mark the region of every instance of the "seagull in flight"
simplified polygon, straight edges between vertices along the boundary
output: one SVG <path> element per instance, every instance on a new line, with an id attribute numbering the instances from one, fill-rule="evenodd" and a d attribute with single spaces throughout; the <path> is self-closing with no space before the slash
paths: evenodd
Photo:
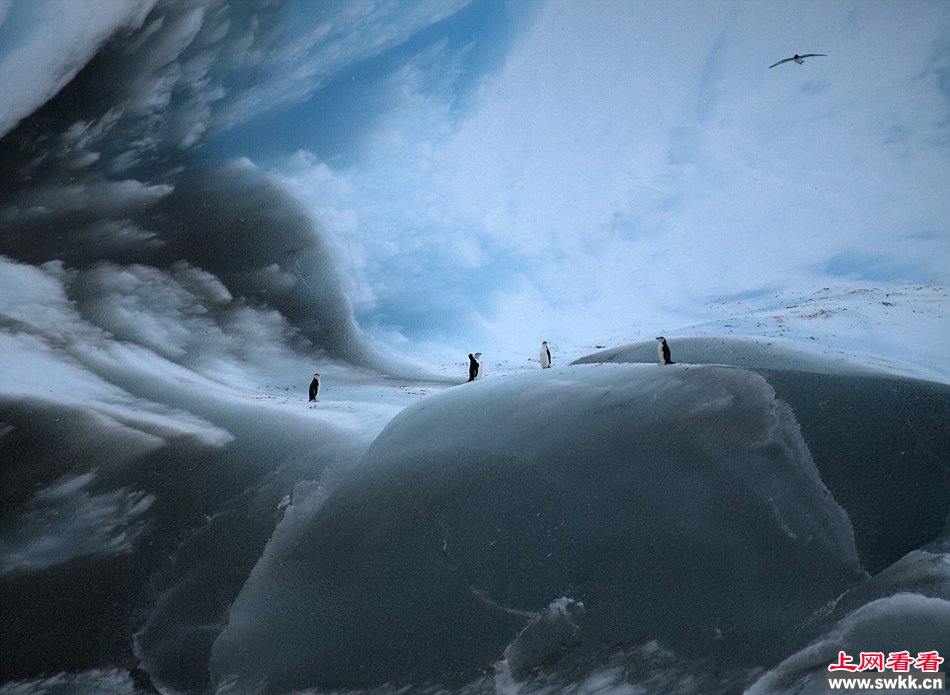
<path id="1" fill-rule="evenodd" d="M 797 54 L 791 57 L 785 58 L 775 63 L 769 67 L 770 69 L 785 62 L 794 61 L 799 64 L 803 64 L 805 58 L 811 57 L 822 56 L 827 56 L 827 54 L 811 53 L 801 55 Z"/>

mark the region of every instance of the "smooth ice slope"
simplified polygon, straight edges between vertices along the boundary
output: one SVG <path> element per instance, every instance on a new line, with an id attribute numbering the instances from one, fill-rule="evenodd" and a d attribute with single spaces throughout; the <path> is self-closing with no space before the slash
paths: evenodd
<path id="1" fill-rule="evenodd" d="M 679 364 L 712 362 L 746 367 L 763 376 L 775 390 L 777 397 L 790 405 L 824 483 L 851 518 L 863 567 L 873 573 L 886 567 L 907 553 L 938 538 L 950 511 L 950 468 L 946 452 L 950 451 L 950 384 L 908 377 L 904 372 L 815 347 L 810 344 L 779 339 L 723 337 L 707 336 L 670 339 L 674 358 Z M 657 361 L 654 340 L 617 347 L 581 358 L 576 363 L 636 363 Z"/>
<path id="2" fill-rule="evenodd" d="M 461 385 L 400 412 L 371 446 L 356 476 L 342 485 L 313 515 L 282 524 L 235 603 L 211 656 L 214 681 L 241 689 L 265 683 L 275 692 L 310 686 L 359 687 L 383 683 L 464 682 L 502 658 L 508 645 L 553 606 L 584 603 L 568 622 L 560 648 L 587 650 L 654 639 L 684 655 L 716 654 L 725 662 L 769 663 L 780 634 L 862 577 L 847 517 L 823 485 L 791 413 L 761 376 L 734 367 L 591 365 L 547 370 Z M 533 661 L 556 658 L 559 640 L 553 634 L 533 636 L 550 654 L 531 653 Z"/>

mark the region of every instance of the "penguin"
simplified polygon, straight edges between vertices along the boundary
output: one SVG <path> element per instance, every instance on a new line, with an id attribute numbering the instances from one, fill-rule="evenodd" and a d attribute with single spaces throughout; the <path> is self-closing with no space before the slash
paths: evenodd
<path id="1" fill-rule="evenodd" d="M 542 369 L 549 368 L 552 362 L 551 354 L 546 341 L 543 341 L 540 350 L 540 361 Z"/>
<path id="2" fill-rule="evenodd" d="M 655 339 L 658 341 L 657 348 L 659 359 L 661 365 L 673 364 L 670 348 L 665 337 L 660 336 Z"/>
<path id="3" fill-rule="evenodd" d="M 310 384 L 309 391 L 309 402 L 315 402 L 319 393 L 320 384 L 319 375 L 318 373 L 315 373 L 313 379 Z"/>
<path id="4" fill-rule="evenodd" d="M 478 375 L 480 364 L 478 359 L 481 353 L 469 353 L 468 357 L 469 359 L 469 377 L 468 381 L 470 382 L 476 379 Z"/>

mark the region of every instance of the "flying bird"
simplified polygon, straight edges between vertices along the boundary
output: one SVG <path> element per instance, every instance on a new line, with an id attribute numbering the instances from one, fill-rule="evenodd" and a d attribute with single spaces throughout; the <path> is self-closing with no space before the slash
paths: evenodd
<path id="1" fill-rule="evenodd" d="M 785 58 L 775 63 L 769 67 L 770 69 L 785 62 L 794 61 L 799 64 L 803 64 L 805 58 L 812 57 L 823 56 L 827 56 L 827 54 L 810 53 L 801 55 L 797 54 L 791 57 Z"/>

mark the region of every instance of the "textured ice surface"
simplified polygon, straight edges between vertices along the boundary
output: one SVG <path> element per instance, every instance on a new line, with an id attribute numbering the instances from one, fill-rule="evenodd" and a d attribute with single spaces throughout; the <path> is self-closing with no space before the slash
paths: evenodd
<path id="1" fill-rule="evenodd" d="M 782 339 L 743 339 L 732 337 L 671 338 L 675 360 L 681 364 L 719 362 L 748 368 L 765 377 L 780 399 L 791 406 L 823 480 L 853 521 L 856 543 L 864 566 L 872 573 L 884 568 L 906 553 L 935 539 L 943 528 L 950 504 L 950 384 L 909 378 L 891 369 Z M 657 361 L 654 341 L 619 347 L 582 358 L 577 363 L 633 363 Z"/>
<path id="2" fill-rule="evenodd" d="M 553 369 L 464 385 L 429 398 L 399 414 L 371 445 L 357 474 L 329 497 L 309 519 L 287 527 L 294 541 L 282 542 L 283 524 L 270 542 L 282 547 L 258 565 L 235 604 L 212 653 L 212 677 L 239 689 L 265 683 L 276 691 L 316 684 L 355 687 L 392 683 L 462 682 L 503 658 L 504 651 L 536 615 L 562 596 L 584 603 L 575 650 L 599 649 L 608 644 L 638 645 L 654 638 L 684 655 L 718 654 L 726 662 L 766 661 L 783 632 L 862 577 L 848 518 L 822 483 L 791 413 L 761 376 L 731 367 L 594 365 Z"/>
<path id="3" fill-rule="evenodd" d="M 915 656 L 920 652 L 938 651 L 945 659 L 950 650 L 950 526 L 941 537 L 924 547 L 913 551 L 820 609 L 796 630 L 804 645 L 760 677 L 749 691 L 749 695 L 762 695 L 766 693 L 827 693 L 824 675 L 829 664 L 837 661 L 839 650 L 857 658 L 861 651 L 875 652 L 908 651 Z"/>
<path id="4" fill-rule="evenodd" d="M 511 673 L 518 675 L 524 675 L 535 667 L 554 657 L 559 650 L 572 646 L 580 639 L 581 629 L 578 621 L 584 612 L 584 605 L 565 597 L 561 597 L 530 618 L 527 625 L 504 651 L 505 661 Z"/>
<path id="5" fill-rule="evenodd" d="M 937 651 L 941 656 L 950 652 L 950 597 L 940 598 L 924 596 L 916 593 L 899 593 L 869 602 L 849 614 L 813 644 L 794 654 L 763 676 L 747 691 L 748 695 L 816 694 L 828 692 L 824 678 L 828 665 L 837 662 L 839 651 L 844 651 L 858 662 L 861 652 L 881 652 L 885 654 L 906 650 L 914 657 L 923 652 Z M 871 676 L 882 675 L 872 671 Z"/>

